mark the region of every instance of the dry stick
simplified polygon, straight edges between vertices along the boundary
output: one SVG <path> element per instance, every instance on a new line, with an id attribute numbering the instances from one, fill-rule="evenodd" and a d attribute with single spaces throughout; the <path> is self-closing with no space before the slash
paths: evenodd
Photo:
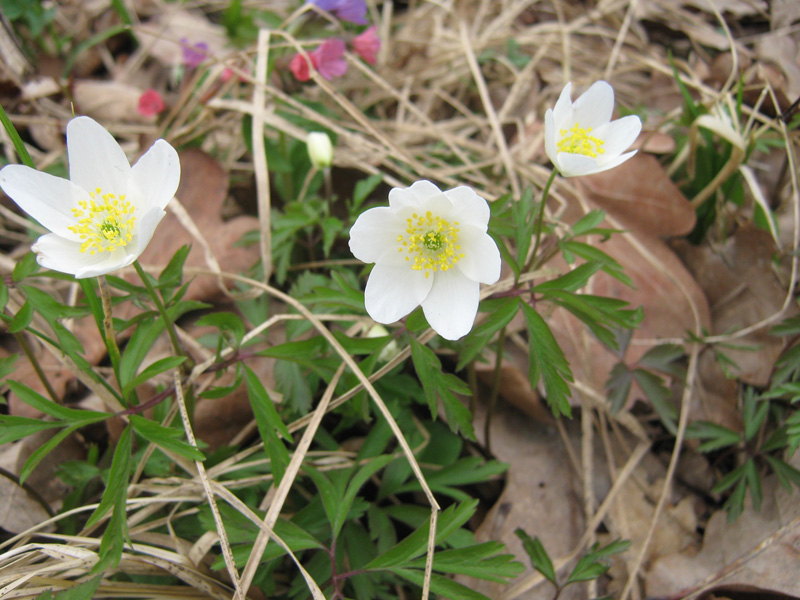
<path id="1" fill-rule="evenodd" d="M 520 184 L 497 114 L 493 106 L 486 83 L 474 54 L 465 22 L 461 20 L 459 24 L 462 45 L 464 54 L 476 85 L 499 151 L 508 178 L 511 184 L 512 193 L 515 198 L 520 198 Z"/>
<path id="2" fill-rule="evenodd" d="M 431 514 L 429 536 L 429 550 L 426 559 L 425 579 L 423 586 L 423 600 L 427 600 L 429 593 L 433 556 L 432 549 L 435 539 L 435 532 L 437 517 L 437 512 L 440 508 L 433 494 L 424 477 L 413 453 L 395 420 L 378 393 L 352 357 L 347 352 L 324 324 L 301 303 L 283 292 L 264 283 L 243 276 L 227 273 L 225 277 L 262 289 L 270 295 L 291 305 L 311 322 L 314 327 L 328 342 L 350 369 L 370 396 L 389 425 L 424 492 L 431 507 Z"/>
<path id="3" fill-rule="evenodd" d="M 265 528 L 260 531 L 255 541 L 246 565 L 242 573 L 242 582 L 246 593 L 258 567 L 270 537 L 269 532 L 272 532 L 279 517 L 285 501 L 321 422 L 327 411 L 328 405 L 346 365 L 342 362 L 331 380 L 312 416 L 311 420 L 296 448 L 276 491 L 273 485 L 269 492 L 275 491 L 263 521 Z"/>
<path id="4" fill-rule="evenodd" d="M 246 594 L 242 590 L 232 551 L 213 492 L 203 463 L 194 460 L 198 475 L 204 488 L 220 539 L 220 543 L 227 570 L 236 589 L 234 599 L 245 600 Z M 197 447 L 196 439 L 193 432 L 184 397 L 181 379 L 180 369 L 173 369 L 173 383 L 175 390 L 175 396 L 180 412 L 185 432 L 190 445 Z"/>
<path id="5" fill-rule="evenodd" d="M 592 408 L 584 405 L 581 414 L 581 455 L 583 487 L 583 497 L 584 513 L 586 520 L 590 520 L 595 508 L 595 501 L 593 480 L 594 460 L 594 428 L 592 416 Z M 591 598 L 597 597 L 597 580 L 593 579 L 588 582 L 587 594 Z M 592 545 L 596 539 L 594 530 L 586 530 L 590 535 L 587 541 L 587 545 Z"/>
<path id="6" fill-rule="evenodd" d="M 603 76 L 604 79 L 609 79 L 618 59 L 620 52 L 638 4 L 638 0 L 631 0 L 627 10 L 622 24 L 609 57 Z"/>
<path id="7" fill-rule="evenodd" d="M 253 95 L 252 128 L 253 161 L 255 173 L 260 229 L 260 244 L 261 256 L 264 274 L 264 282 L 268 282 L 272 271 L 270 210 L 271 201 L 267 158 L 265 149 L 264 132 L 264 115 L 266 99 L 266 84 L 270 35 L 270 31 L 262 28 L 258 32 L 257 54 Z"/>

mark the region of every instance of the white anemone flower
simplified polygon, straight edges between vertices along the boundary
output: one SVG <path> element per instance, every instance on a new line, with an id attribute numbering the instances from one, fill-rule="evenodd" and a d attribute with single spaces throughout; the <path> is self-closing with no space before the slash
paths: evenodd
<path id="1" fill-rule="evenodd" d="M 132 168 L 126 155 L 110 133 L 89 117 L 76 117 L 67 124 L 67 143 L 70 179 L 64 179 L 21 165 L 9 165 L 0 170 L 0 187 L 27 213 L 51 232 L 40 237 L 32 247 L 41 266 L 81 278 L 103 275 L 132 264 L 144 250 L 165 213 L 164 209 L 176 192 L 180 178 L 180 165 L 177 153 L 165 140 L 157 140 Z"/>
<path id="2" fill-rule="evenodd" d="M 501 260 L 497 245 L 487 232 L 490 211 L 486 201 L 470 188 L 462 186 L 443 192 L 433 183 L 422 180 L 405 189 L 395 188 L 389 192 L 389 206 L 369 209 L 359 216 L 350 232 L 350 250 L 360 261 L 376 263 L 368 279 L 365 294 L 366 311 L 376 322 L 387 324 L 399 320 L 421 304 L 428 323 L 441 336 L 450 340 L 459 339 L 471 330 L 478 308 L 481 283 L 492 284 L 500 278 Z"/>
<path id="3" fill-rule="evenodd" d="M 571 82 L 565 86 L 554 108 L 547 110 L 545 116 L 545 145 L 547 155 L 561 175 L 567 177 L 587 175 L 604 171 L 617 166 L 632 157 L 636 151 L 624 153 L 637 138 L 641 130 L 641 120 L 633 114 L 611 122 L 614 105 L 614 91 L 611 85 L 604 81 L 597 81 L 573 103 L 571 99 Z"/>

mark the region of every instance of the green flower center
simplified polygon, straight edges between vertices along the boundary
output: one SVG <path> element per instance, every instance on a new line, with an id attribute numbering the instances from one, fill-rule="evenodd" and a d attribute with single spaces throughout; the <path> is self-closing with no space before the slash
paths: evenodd
<path id="1" fill-rule="evenodd" d="M 558 151 L 573 154 L 580 154 L 595 158 L 600 154 L 606 153 L 603 147 L 605 141 L 590 135 L 592 127 L 584 129 L 579 127 L 579 123 L 575 123 L 570 130 L 563 129 L 559 132 L 562 138 L 557 144 Z"/>
<path id="2" fill-rule="evenodd" d="M 407 218 L 407 226 L 405 232 L 397 236 L 398 252 L 405 253 L 405 260 L 411 263 L 411 269 L 425 271 L 425 277 L 429 277 L 431 272 L 446 271 L 452 268 L 465 255 L 460 252 L 461 246 L 457 244 L 459 231 L 458 222 L 450 222 L 428 211 L 424 216 L 413 214 L 411 218 Z"/>
<path id="3" fill-rule="evenodd" d="M 93 255 L 99 252 L 112 252 L 118 248 L 126 246 L 131 241 L 135 218 L 133 214 L 135 209 L 130 202 L 125 200 L 125 195 L 117 196 L 111 193 L 103 194 L 101 188 L 96 188 L 95 192 L 90 192 L 91 201 L 79 201 L 79 208 L 73 208 L 72 212 L 77 221 L 77 225 L 68 227 L 71 231 L 79 236 L 82 241 L 80 252 L 88 252 Z"/>

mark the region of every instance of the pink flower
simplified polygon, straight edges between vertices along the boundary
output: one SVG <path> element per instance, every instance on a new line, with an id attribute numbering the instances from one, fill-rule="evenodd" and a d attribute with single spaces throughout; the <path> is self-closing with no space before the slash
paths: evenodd
<path id="1" fill-rule="evenodd" d="M 322 77 L 330 81 L 335 77 L 340 76 L 345 74 L 347 70 L 347 62 L 343 57 L 346 47 L 345 43 L 341 40 L 337 38 L 330 38 L 319 46 L 311 53 L 314 65 Z"/>
<path id="2" fill-rule="evenodd" d="M 365 61 L 370 64 L 375 64 L 378 51 L 380 50 L 381 45 L 381 41 L 376 32 L 376 27 L 373 25 L 359 35 L 354 38 L 352 42 L 353 48 L 358 55 Z"/>
<path id="3" fill-rule="evenodd" d="M 193 44 L 186 38 L 181 38 L 181 41 L 183 53 L 183 61 L 185 65 L 191 68 L 199 66 L 208 56 L 208 44 L 202 41 L 195 44 Z"/>
<path id="4" fill-rule="evenodd" d="M 298 81 L 304 82 L 310 80 L 310 75 L 309 60 L 303 55 L 299 53 L 294 55 L 289 64 L 289 68 L 292 72 Z M 315 60 L 312 52 L 309 56 L 312 67 L 316 68 Z"/>
<path id="5" fill-rule="evenodd" d="M 346 47 L 344 42 L 337 38 L 330 38 L 308 54 L 312 67 L 319 72 L 321 76 L 330 81 L 335 77 L 343 75 L 347 72 L 347 63 L 343 57 Z M 299 81 L 304 82 L 310 79 L 309 62 L 303 55 L 298 53 L 290 61 L 289 68 Z"/>
<path id="6" fill-rule="evenodd" d="M 137 109 L 140 114 L 147 117 L 156 115 L 162 112 L 166 108 L 165 103 L 159 92 L 151 88 L 142 93 L 138 101 Z"/>

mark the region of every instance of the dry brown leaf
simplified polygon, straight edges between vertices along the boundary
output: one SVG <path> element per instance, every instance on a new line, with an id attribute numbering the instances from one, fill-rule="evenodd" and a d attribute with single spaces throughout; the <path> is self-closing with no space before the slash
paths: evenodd
<path id="1" fill-rule="evenodd" d="M 676 236 L 688 234 L 694 227 L 697 218 L 692 207 L 655 158 L 639 151 L 634 157 L 614 169 L 577 179 L 579 183 L 587 190 L 588 196 L 594 203 L 626 228 L 639 234 L 654 236 Z"/>
<path id="2" fill-rule="evenodd" d="M 38 500 L 33 497 L 29 492 L 7 477 L 0 474 L 0 527 L 11 533 L 16 534 L 23 532 L 49 518 L 49 514 Z M 0 466 L 9 473 L 18 474 L 17 467 L 18 457 L 22 448 L 22 442 L 12 444 L 5 444 L 0 452 Z"/>
<path id="3" fill-rule="evenodd" d="M 165 11 L 147 22 L 134 27 L 136 34 L 143 49 L 166 66 L 170 67 L 180 65 L 184 62 L 184 44 L 191 46 L 201 43 L 206 44 L 206 51 L 210 56 L 218 59 L 227 42 L 224 28 L 211 22 L 204 14 L 180 9 Z"/>
<path id="4" fill-rule="evenodd" d="M 669 555 L 655 562 L 647 575 L 647 595 L 653 597 L 680 597 L 705 583 L 705 589 L 734 586 L 746 586 L 757 592 L 786 594 L 793 598 L 800 598 L 797 558 L 800 547 L 800 506 L 796 495 L 786 491 L 773 474 L 761 481 L 764 499 L 760 512 L 755 512 L 749 504 L 734 523 L 727 523 L 727 513 L 720 511 L 713 514 L 706 527 L 702 549 L 696 553 L 686 552 Z M 800 466 L 797 453 L 793 462 L 795 467 Z"/>

